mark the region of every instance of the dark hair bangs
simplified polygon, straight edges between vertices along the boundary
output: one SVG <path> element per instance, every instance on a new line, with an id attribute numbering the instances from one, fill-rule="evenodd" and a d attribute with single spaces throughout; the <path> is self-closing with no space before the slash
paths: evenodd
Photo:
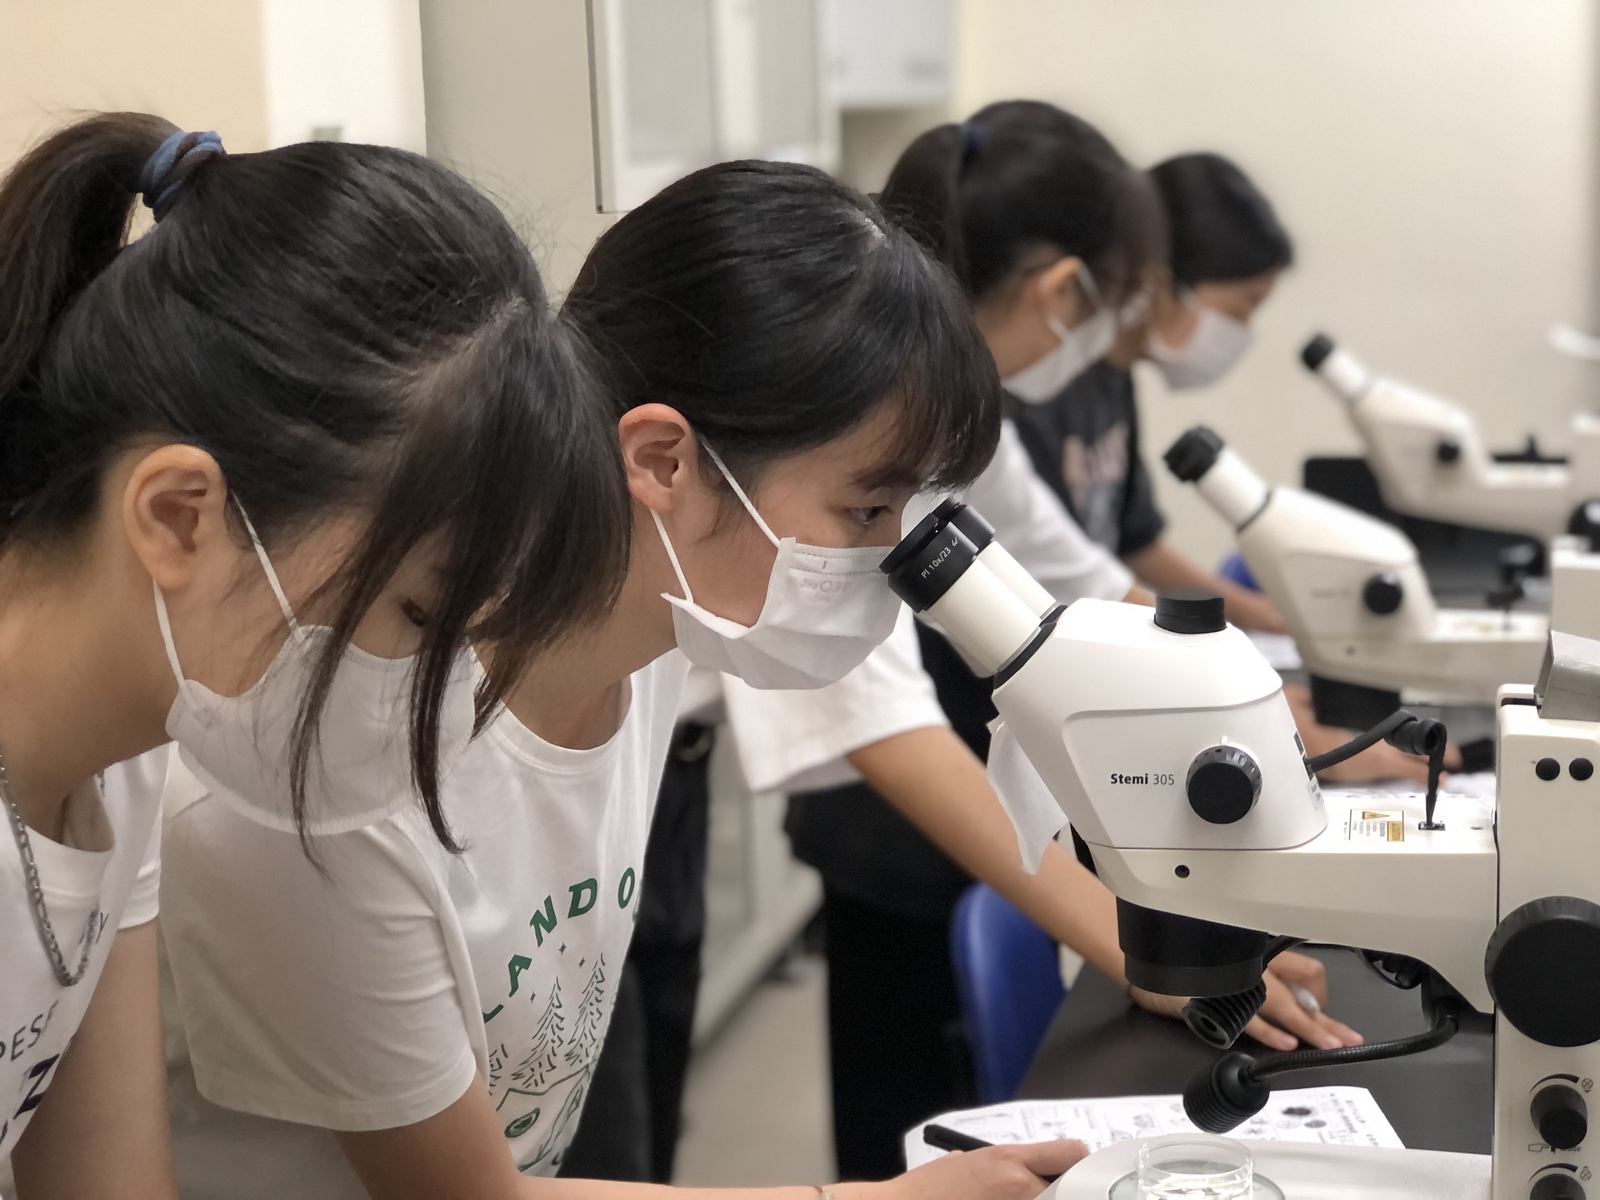
<path id="1" fill-rule="evenodd" d="M 902 326 L 892 332 L 898 354 L 885 364 L 893 370 L 892 379 L 867 408 L 875 412 L 884 402 L 895 406 L 894 442 L 870 478 L 873 485 L 952 489 L 971 483 L 988 464 L 998 443 L 1003 396 L 993 358 L 951 280 L 947 288 L 886 286 L 872 301 L 887 323 L 897 311 Z M 940 267 L 925 259 L 909 268 L 918 272 L 943 273 Z"/>

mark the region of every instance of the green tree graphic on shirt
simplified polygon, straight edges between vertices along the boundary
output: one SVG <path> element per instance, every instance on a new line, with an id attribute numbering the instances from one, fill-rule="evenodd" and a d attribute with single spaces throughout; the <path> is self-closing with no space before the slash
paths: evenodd
<path id="1" fill-rule="evenodd" d="M 522 1088 L 535 1091 L 544 1088 L 549 1077 L 557 1070 L 562 1049 L 565 1043 L 565 1018 L 559 977 L 552 986 L 549 999 L 532 1035 L 530 1051 L 510 1077 Z"/>
<path id="2" fill-rule="evenodd" d="M 604 1022 L 606 991 L 605 956 L 602 954 L 592 971 L 580 996 L 574 1022 L 573 1036 L 565 1051 L 565 1060 L 570 1065 L 589 1064 L 598 1056 L 602 1040 L 601 1031 Z"/>

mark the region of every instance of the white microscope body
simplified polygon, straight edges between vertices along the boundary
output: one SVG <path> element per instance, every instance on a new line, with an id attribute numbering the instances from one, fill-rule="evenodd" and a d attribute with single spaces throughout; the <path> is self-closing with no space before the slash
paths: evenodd
<path id="1" fill-rule="evenodd" d="M 1555 539 L 1550 548 L 1551 600 L 1551 629 L 1583 637 L 1600 640 L 1600 553 L 1596 553 L 1587 537 L 1567 535 Z"/>
<path id="2" fill-rule="evenodd" d="M 1353 355 L 1320 334 L 1301 351 L 1304 363 L 1347 403 L 1350 418 L 1368 447 L 1368 459 L 1386 504 L 1397 512 L 1457 524 L 1524 534 L 1546 541 L 1567 531 L 1571 516 L 1580 505 L 1600 496 L 1600 418 L 1584 413 L 1573 418 L 1567 463 L 1500 463 L 1487 450 L 1473 416 L 1457 405 L 1406 384 L 1370 373 Z"/>
<path id="3" fill-rule="evenodd" d="M 1420 803 L 1384 812 L 1327 808 L 1296 735 L 1280 681 L 1248 639 L 1199 600 L 1147 607 L 1084 599 L 1043 619 L 976 560 L 976 550 L 951 526 L 929 530 L 925 521 L 883 564 L 893 587 L 916 611 L 930 613 L 981 669 L 993 673 L 995 707 L 1050 795 L 1089 849 L 1100 877 L 1118 897 L 1122 941 L 1133 982 L 1175 995 L 1228 996 L 1258 982 L 1268 934 L 1401 954 L 1427 964 L 1477 1014 L 1494 1014 L 1496 1053 L 1492 1200 L 1582 1200 L 1600 1163 L 1600 1138 L 1588 1139 L 1588 1098 L 1600 1070 L 1600 668 L 1600 644 L 1557 633 L 1538 687 L 1505 687 L 1498 697 L 1498 807 L 1447 799 L 1437 811 L 1442 827 L 1424 828 Z M 1078 1196 L 1070 1171 L 1055 1194 Z"/>
<path id="4" fill-rule="evenodd" d="M 1198 426 L 1182 436 L 1165 457 L 1177 477 L 1190 483 L 1236 531 L 1239 549 L 1252 574 L 1282 614 L 1310 672 L 1327 678 L 1396 692 L 1406 689 L 1438 700 L 1489 703 L 1504 682 L 1533 682 L 1543 654 L 1548 626 L 1543 615 L 1438 608 L 1411 542 L 1395 527 L 1326 498 L 1292 487 L 1271 488 L 1212 432 Z"/>

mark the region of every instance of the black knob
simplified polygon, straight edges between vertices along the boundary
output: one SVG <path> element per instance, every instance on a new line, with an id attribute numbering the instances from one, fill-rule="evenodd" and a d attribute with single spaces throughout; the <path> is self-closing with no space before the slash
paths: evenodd
<path id="1" fill-rule="evenodd" d="M 1455 438 L 1443 438 L 1437 443 L 1435 453 L 1437 461 L 1442 464 L 1454 464 L 1460 459 L 1462 450 L 1460 443 Z"/>
<path id="2" fill-rule="evenodd" d="M 1244 817 L 1253 807 L 1259 797 L 1261 782 L 1260 768 L 1247 752 L 1237 746 L 1214 746 L 1197 755 L 1187 772 L 1186 789 L 1191 808 L 1203 819 L 1213 824 L 1230 824 Z"/>
<path id="3" fill-rule="evenodd" d="M 1403 585 L 1397 575 L 1392 572 L 1385 571 L 1371 576 L 1366 582 L 1363 588 L 1363 600 L 1368 610 L 1378 615 L 1390 615 L 1399 609 L 1404 599 Z"/>
<path id="4" fill-rule="evenodd" d="M 1157 626 L 1168 631 L 1183 634 L 1198 634 L 1219 632 L 1226 628 L 1225 608 L 1223 598 L 1217 594 L 1204 589 L 1177 589 L 1157 596 L 1154 621 Z"/>
<path id="5" fill-rule="evenodd" d="M 1542 1087 L 1533 1097 L 1530 1108 L 1533 1122 L 1544 1142 L 1558 1150 L 1570 1150 L 1580 1146 L 1587 1134 L 1587 1110 L 1584 1098 L 1577 1088 L 1566 1082 L 1551 1082 Z"/>
<path id="6" fill-rule="evenodd" d="M 1530 1200 L 1585 1200 L 1585 1190 L 1576 1178 L 1567 1172 L 1558 1170 L 1543 1176 L 1534 1183 L 1529 1194 Z"/>
<path id="7" fill-rule="evenodd" d="M 1499 1010 L 1518 1031 L 1543 1045 L 1573 1047 L 1600 1041 L 1600 945 L 1600 905 L 1572 896 L 1550 896 L 1521 905 L 1501 921 L 1487 946 L 1485 964 L 1487 983 Z"/>

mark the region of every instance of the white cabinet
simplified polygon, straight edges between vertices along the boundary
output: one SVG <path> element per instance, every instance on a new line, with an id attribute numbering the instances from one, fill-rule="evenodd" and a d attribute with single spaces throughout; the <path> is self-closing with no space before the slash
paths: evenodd
<path id="1" fill-rule="evenodd" d="M 844 109 L 899 108 L 945 104 L 953 85 L 954 0 L 828 0 L 828 17 L 831 28 L 833 89 L 839 105 Z"/>
<path id="2" fill-rule="evenodd" d="M 831 168 L 837 159 L 838 122 L 824 70 L 827 43 L 823 0 L 589 0 L 594 83 L 593 110 L 600 207 L 605 212 L 633 208 L 667 183 L 705 164 L 729 158 L 756 157 L 801 161 Z"/>

